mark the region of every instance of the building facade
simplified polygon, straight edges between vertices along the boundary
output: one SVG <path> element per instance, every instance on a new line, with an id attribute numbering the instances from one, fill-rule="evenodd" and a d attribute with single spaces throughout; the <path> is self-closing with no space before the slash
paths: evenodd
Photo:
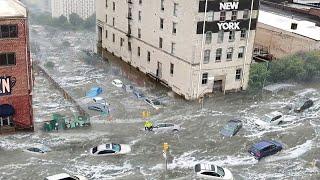
<path id="1" fill-rule="evenodd" d="M 260 55 L 262 57 L 269 55 L 275 58 L 281 58 L 299 52 L 307 52 L 316 50 L 320 50 L 320 26 L 313 22 L 302 20 L 295 19 L 282 15 L 264 11 L 260 11 L 256 34 L 256 37 L 254 45 L 255 49 L 254 50 L 256 55 Z"/>
<path id="2" fill-rule="evenodd" d="M 5 1 L 0 1 L 0 77 L 0 131 L 6 128 L 24 129 L 33 130 L 33 121 L 32 98 L 32 85 L 33 87 L 31 64 L 30 58 L 29 43 L 28 20 L 27 10 L 22 3 L 16 0 L 9 0 Z"/>
<path id="3" fill-rule="evenodd" d="M 232 91 L 243 90 L 247 88 L 249 72 L 251 62 L 259 5 L 259 0 L 235 0 L 231 1 L 219 0 L 195 0 L 191 1 L 175 0 L 159 0 L 155 1 L 139 0 L 105 0 L 96 2 L 98 41 L 101 42 L 102 47 L 143 72 L 159 80 L 171 88 L 176 93 L 183 96 L 187 99 L 197 99 L 207 93 L 211 93 L 215 91 Z"/>
<path id="4" fill-rule="evenodd" d="M 69 19 L 69 15 L 73 13 L 75 13 L 79 15 L 84 20 L 89 17 L 95 13 L 95 0 L 51 0 L 51 7 L 52 17 L 59 17 L 63 15 Z"/>

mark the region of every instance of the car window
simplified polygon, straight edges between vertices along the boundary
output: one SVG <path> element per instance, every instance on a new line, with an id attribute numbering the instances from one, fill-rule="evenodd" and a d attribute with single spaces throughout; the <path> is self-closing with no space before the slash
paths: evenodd
<path id="1" fill-rule="evenodd" d="M 117 152 L 120 152 L 121 148 L 122 147 L 118 144 L 112 144 L 112 149 Z"/>
<path id="2" fill-rule="evenodd" d="M 156 100 L 154 100 L 153 103 L 155 105 L 160 105 L 160 102 Z"/>
<path id="3" fill-rule="evenodd" d="M 224 169 L 222 168 L 223 167 L 217 166 L 217 173 L 221 176 L 219 177 L 223 177 L 225 174 Z"/>
<path id="4" fill-rule="evenodd" d="M 283 116 L 279 115 L 275 117 L 271 120 L 271 122 L 279 119 Z"/>
<path id="5" fill-rule="evenodd" d="M 159 127 L 166 127 L 166 124 L 160 124 L 156 125 Z"/>
<path id="6" fill-rule="evenodd" d="M 173 127 L 175 125 L 171 124 L 166 124 L 166 127 Z"/>
<path id="7" fill-rule="evenodd" d="M 202 172 L 201 174 L 210 176 L 219 177 L 220 177 L 220 175 L 214 172 Z"/>
<path id="8" fill-rule="evenodd" d="M 80 180 L 78 178 L 68 177 L 66 178 L 58 179 L 61 180 Z"/>
<path id="9" fill-rule="evenodd" d="M 149 103 L 150 103 L 150 100 L 148 99 L 145 100 Z"/>
<path id="10" fill-rule="evenodd" d="M 274 145 L 271 145 L 266 147 L 262 150 L 265 151 L 269 151 L 273 149 L 274 147 Z"/>
<path id="11" fill-rule="evenodd" d="M 101 151 L 97 154 L 107 154 L 116 153 L 112 150 L 104 150 L 102 151 Z"/>
<path id="12" fill-rule="evenodd" d="M 92 153 L 96 153 L 97 151 L 97 147 L 95 147 L 92 149 Z"/>

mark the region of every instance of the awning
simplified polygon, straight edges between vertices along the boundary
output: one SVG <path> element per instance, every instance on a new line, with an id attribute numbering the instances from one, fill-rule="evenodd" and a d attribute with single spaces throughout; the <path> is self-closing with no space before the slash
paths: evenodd
<path id="1" fill-rule="evenodd" d="M 0 117 L 5 117 L 14 115 L 15 111 L 13 107 L 14 106 L 12 106 L 8 104 L 4 104 L 0 105 Z"/>

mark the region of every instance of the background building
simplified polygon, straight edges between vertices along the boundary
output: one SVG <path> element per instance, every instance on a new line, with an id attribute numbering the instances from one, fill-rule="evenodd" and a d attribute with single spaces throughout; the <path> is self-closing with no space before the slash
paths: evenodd
<path id="1" fill-rule="evenodd" d="M 320 26 L 315 23 L 305 20 L 299 20 L 284 16 L 285 15 L 276 14 L 264 11 L 260 11 L 259 16 L 255 42 L 255 54 L 266 55 L 271 55 L 276 58 L 279 58 L 302 51 L 311 51 L 320 49 Z"/>
<path id="2" fill-rule="evenodd" d="M 69 19 L 69 15 L 73 13 L 75 13 L 79 15 L 84 20 L 89 17 L 95 13 L 95 0 L 51 0 L 51 7 L 52 17 L 59 17 L 63 15 Z"/>
<path id="3" fill-rule="evenodd" d="M 104 1 L 96 1 L 98 34 L 98 39 L 103 48 L 117 56 L 143 72 L 167 84 L 176 93 L 182 95 L 187 99 L 194 99 L 214 91 L 235 91 L 247 88 L 248 77 L 252 57 L 253 45 L 258 14 L 259 0 L 236 0 L 227 2 L 222 0 L 212 1 L 177 1 L 161 0 L 157 1 L 135 0 L 106 0 Z"/>
<path id="4" fill-rule="evenodd" d="M 30 57 L 28 27 L 28 17 L 26 8 L 24 7 L 22 3 L 16 0 L 7 0 L 3 1 L 0 1 L 0 72 L 0 132 L 7 128 L 26 129 L 33 129 L 32 95 L 32 74 Z"/>

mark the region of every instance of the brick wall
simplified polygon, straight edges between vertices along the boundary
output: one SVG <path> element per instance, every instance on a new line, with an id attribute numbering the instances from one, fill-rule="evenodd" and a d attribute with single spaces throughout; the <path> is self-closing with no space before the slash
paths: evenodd
<path id="1" fill-rule="evenodd" d="M 8 104 L 12 105 L 15 109 L 16 113 L 14 116 L 14 121 L 16 125 L 20 128 L 24 128 L 28 129 L 33 128 L 32 98 L 30 94 L 32 91 L 32 85 L 31 66 L 29 48 L 29 43 L 28 26 L 27 21 L 24 17 L 19 19 L 0 19 L 0 25 L 7 24 L 18 24 L 18 38 L 0 39 L 0 53 L 7 52 L 16 52 L 16 66 L 0 66 L 0 76 L 11 76 L 16 78 L 16 83 L 14 87 L 11 95 L 5 96 L 0 96 L 0 104 Z"/>

